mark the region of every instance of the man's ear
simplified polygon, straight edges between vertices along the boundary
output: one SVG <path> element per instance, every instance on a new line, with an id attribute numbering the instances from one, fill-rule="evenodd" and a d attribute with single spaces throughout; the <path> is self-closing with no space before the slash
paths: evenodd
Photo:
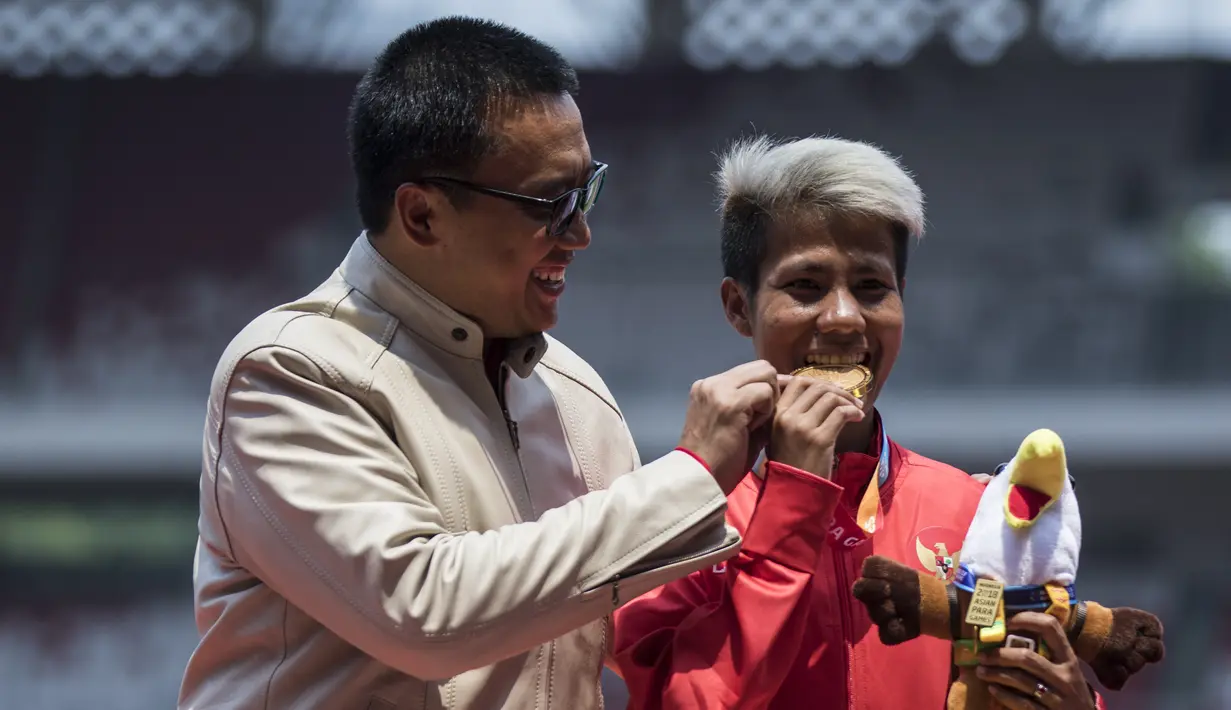
<path id="1" fill-rule="evenodd" d="M 751 314 L 752 306 L 751 300 L 743 287 L 733 279 L 727 276 L 721 283 L 720 292 L 727 320 L 738 333 L 745 337 L 752 338 Z"/>
<path id="2" fill-rule="evenodd" d="M 434 219 L 438 216 L 438 211 L 447 200 L 439 190 L 434 190 L 418 184 L 407 183 L 400 186 L 395 193 L 394 204 L 394 221 L 409 238 L 414 243 L 420 246 L 431 246 L 437 244 L 441 237 L 432 228 Z"/>

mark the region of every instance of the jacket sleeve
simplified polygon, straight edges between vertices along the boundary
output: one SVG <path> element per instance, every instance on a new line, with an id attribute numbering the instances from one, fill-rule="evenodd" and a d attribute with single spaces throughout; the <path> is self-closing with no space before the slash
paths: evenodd
<path id="1" fill-rule="evenodd" d="M 843 490 L 831 482 L 796 469 L 771 462 L 767 467 L 766 480 L 747 529 L 741 552 L 725 567 L 695 573 L 633 601 L 616 612 L 615 661 L 629 689 L 632 708 L 685 707 L 703 709 L 768 707 L 796 658 L 811 605 L 808 593 L 833 512 Z"/>
<path id="2" fill-rule="evenodd" d="M 217 464 L 210 482 L 232 560 L 351 645 L 388 666 L 421 679 L 442 679 L 507 658 L 609 614 L 625 593 L 629 598 L 733 553 L 739 539 L 721 523 L 726 503 L 720 488 L 700 463 L 684 452 L 674 452 L 616 480 L 609 490 L 593 492 L 544 513 L 539 519 L 483 532 L 450 533 L 426 488 L 442 496 L 456 495 L 450 483 L 414 469 L 379 420 L 326 374 L 332 370 L 299 351 L 266 346 L 245 356 L 231 374 L 217 419 Z"/>

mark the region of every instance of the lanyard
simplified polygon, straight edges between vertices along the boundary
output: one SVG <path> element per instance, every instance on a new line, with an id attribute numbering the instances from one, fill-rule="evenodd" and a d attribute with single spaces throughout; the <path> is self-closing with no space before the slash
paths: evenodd
<path id="1" fill-rule="evenodd" d="M 859 527 L 868 534 L 875 533 L 880 517 L 880 498 L 879 489 L 888 479 L 890 468 L 890 451 L 889 440 L 882 424 L 881 441 L 881 451 L 877 467 L 875 485 L 869 484 L 866 489 L 859 506 L 856 521 Z"/>

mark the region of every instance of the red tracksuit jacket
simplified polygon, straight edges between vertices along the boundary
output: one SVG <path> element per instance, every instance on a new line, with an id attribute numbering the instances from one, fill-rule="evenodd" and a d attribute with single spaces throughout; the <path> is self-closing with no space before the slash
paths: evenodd
<path id="1" fill-rule="evenodd" d="M 856 453 L 840 455 L 831 482 L 778 463 L 767 464 L 764 478 L 750 474 L 729 497 L 728 522 L 745 536 L 741 552 L 724 566 L 695 573 L 630 602 L 616 612 L 616 662 L 628 686 L 631 709 L 684 708 L 701 710 L 740 708 L 835 710 L 943 709 L 950 676 L 950 644 L 925 636 L 895 647 L 883 646 L 864 608 L 850 593 L 865 557 L 878 553 L 933 574 L 952 574 L 968 526 L 984 486 L 961 471 L 923 457 L 890 442 L 890 475 L 880 490 L 883 520 L 871 538 L 857 543 L 842 526 L 850 526 L 864 488 L 875 472 L 879 457 Z M 833 516 L 840 505 L 850 514 Z M 882 449 L 878 433 L 872 450 Z"/>

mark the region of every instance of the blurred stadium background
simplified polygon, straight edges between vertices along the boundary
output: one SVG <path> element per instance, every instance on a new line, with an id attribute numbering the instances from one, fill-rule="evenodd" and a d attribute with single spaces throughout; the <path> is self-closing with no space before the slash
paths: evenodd
<path id="1" fill-rule="evenodd" d="M 617 393 L 647 459 L 673 446 L 691 381 L 748 358 L 750 348 L 726 327 L 719 307 L 716 220 L 710 180 L 715 150 L 753 128 L 781 135 L 830 134 L 873 141 L 904 158 L 928 195 L 930 231 L 913 258 L 908 291 L 908 343 L 883 406 L 892 435 L 923 453 L 980 472 L 1007 458 L 1030 429 L 1048 425 L 1066 437 L 1087 522 L 1080 592 L 1105 603 L 1138 605 L 1161 614 L 1169 631 L 1169 660 L 1111 699 L 1114 709 L 1231 709 L 1231 580 L 1227 505 L 1231 488 L 1231 1 L 1209 0 L 31 0 L 0 2 L 0 332 L 0 708 L 141 710 L 173 707 L 183 666 L 195 642 L 190 593 L 203 403 L 214 362 L 231 335 L 258 312 L 313 287 L 335 266 L 356 234 L 344 133 L 346 102 L 359 74 L 385 41 L 415 22 L 448 13 L 480 15 L 511 23 L 559 47 L 583 71 L 581 104 L 595 156 L 612 164 L 608 187 L 592 221 L 596 239 L 575 267 L 558 335 L 594 363 Z M 618 683 L 611 683 L 610 707 L 622 707 Z"/>

